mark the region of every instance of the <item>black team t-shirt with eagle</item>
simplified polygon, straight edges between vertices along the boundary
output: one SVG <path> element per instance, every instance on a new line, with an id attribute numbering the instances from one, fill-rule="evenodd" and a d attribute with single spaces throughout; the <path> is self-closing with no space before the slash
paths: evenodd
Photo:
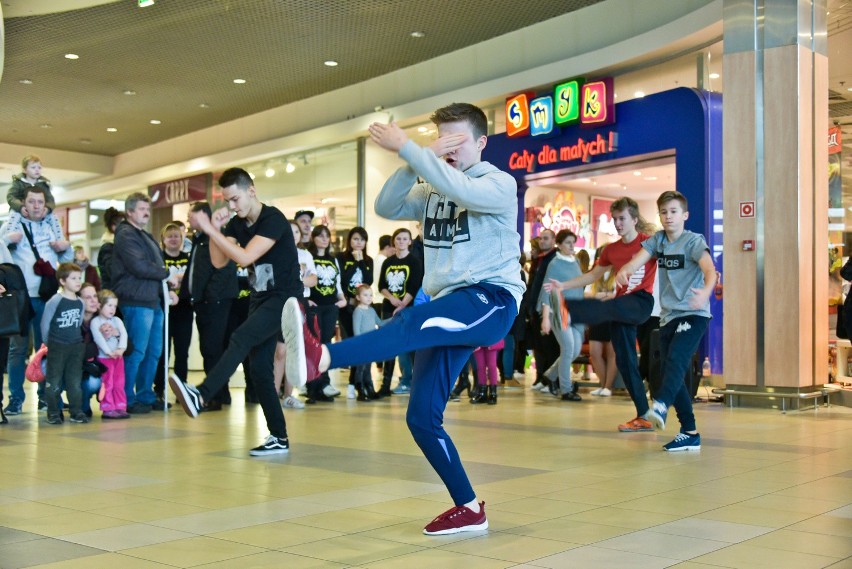
<path id="1" fill-rule="evenodd" d="M 395 255 L 388 258 L 382 263 L 379 279 L 379 290 L 387 289 L 394 297 L 401 299 L 408 293 L 414 298 L 421 286 L 423 277 L 422 268 L 422 261 L 415 255 L 409 253 L 406 257 L 401 259 Z M 382 304 L 383 318 L 391 317 L 395 308 L 386 297 Z"/>

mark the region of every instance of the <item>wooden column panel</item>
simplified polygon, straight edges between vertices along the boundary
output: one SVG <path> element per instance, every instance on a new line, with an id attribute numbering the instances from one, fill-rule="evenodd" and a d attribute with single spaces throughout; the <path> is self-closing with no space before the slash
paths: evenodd
<path id="1" fill-rule="evenodd" d="M 724 294 L 723 346 L 725 363 L 724 378 L 727 385 L 756 386 L 756 252 L 742 252 L 742 241 L 756 239 L 756 218 L 740 219 L 739 214 L 739 202 L 755 200 L 756 161 L 755 152 L 755 56 L 754 51 L 724 55 L 723 70 L 727 85 L 737 85 L 735 92 L 727 91 L 724 98 L 723 117 L 723 181 L 724 185 L 723 214 L 724 231 L 723 242 L 724 258 L 723 262 Z"/>

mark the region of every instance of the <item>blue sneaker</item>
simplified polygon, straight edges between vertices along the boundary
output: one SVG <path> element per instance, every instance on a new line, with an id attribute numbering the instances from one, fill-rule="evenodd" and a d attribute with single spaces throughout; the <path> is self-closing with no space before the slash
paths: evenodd
<path id="1" fill-rule="evenodd" d="M 15 399 L 10 399 L 10 402 L 4 410 L 5 415 L 20 415 L 22 412 L 22 403 Z"/>
<path id="2" fill-rule="evenodd" d="M 652 400 L 652 404 L 651 406 L 644 416 L 644 418 L 654 424 L 655 428 L 659 430 L 664 430 L 667 417 L 668 409 L 667 405 L 664 403 L 656 400 Z"/>
<path id="3" fill-rule="evenodd" d="M 677 434 L 674 440 L 663 446 L 663 449 L 668 452 L 693 451 L 699 451 L 701 448 L 701 441 L 700 434 L 689 434 L 681 432 Z"/>
<path id="4" fill-rule="evenodd" d="M 394 390 L 393 388 L 392 393 L 395 395 L 409 395 L 410 393 L 410 387 L 406 385 L 398 385 Z"/>

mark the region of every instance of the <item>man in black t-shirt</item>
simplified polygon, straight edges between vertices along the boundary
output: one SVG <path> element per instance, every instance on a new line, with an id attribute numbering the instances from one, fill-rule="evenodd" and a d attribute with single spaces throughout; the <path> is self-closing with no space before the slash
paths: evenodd
<path id="1" fill-rule="evenodd" d="M 205 379 L 197 388 L 172 375 L 168 382 L 189 417 L 196 417 L 206 401 L 210 400 L 227 381 L 246 356 L 250 356 L 252 377 L 255 384 L 255 392 L 265 415 L 270 434 L 264 443 L 249 452 L 253 457 L 288 452 L 289 445 L 283 413 L 274 384 L 273 360 L 283 306 L 288 297 L 301 298 L 303 291 L 297 253 L 289 222 L 278 209 L 261 203 L 257 197 L 253 182 L 245 170 L 233 168 L 224 172 L 218 182 L 229 208 L 218 209 L 210 218 L 204 211 L 192 212 L 191 224 L 209 236 L 210 259 L 214 267 L 222 268 L 231 260 L 248 269 L 251 292 L 248 318 L 233 332 L 227 349 Z M 237 215 L 231 219 L 229 209 Z"/>

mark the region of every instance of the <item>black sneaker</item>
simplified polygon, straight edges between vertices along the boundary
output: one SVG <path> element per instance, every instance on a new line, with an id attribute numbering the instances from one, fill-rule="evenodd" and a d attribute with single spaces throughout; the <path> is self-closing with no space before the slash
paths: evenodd
<path id="1" fill-rule="evenodd" d="M 47 423 L 56 425 L 57 424 L 62 424 L 63 420 L 61 416 L 59 415 L 49 415 L 47 418 Z"/>
<path id="2" fill-rule="evenodd" d="M 193 418 L 197 417 L 203 407 L 202 400 L 200 393 L 194 386 L 183 382 L 176 375 L 172 374 L 168 379 L 170 387 L 175 394 L 179 403 L 188 416 Z"/>
<path id="3" fill-rule="evenodd" d="M 167 407 L 169 410 L 172 406 L 172 404 L 167 402 L 163 399 L 157 399 L 151 406 L 152 411 L 165 411 Z"/>
<path id="4" fill-rule="evenodd" d="M 84 413 L 81 412 L 76 414 L 69 417 L 69 421 L 72 423 L 89 423 L 88 419 Z"/>
<path id="5" fill-rule="evenodd" d="M 289 451 L 289 442 L 287 438 L 278 438 L 270 434 L 263 444 L 250 450 L 249 453 L 252 456 L 262 456 L 286 453 Z"/>
<path id="6" fill-rule="evenodd" d="M 47 404 L 45 400 L 39 398 L 37 408 L 39 410 L 43 410 L 47 409 Z"/>
<path id="7" fill-rule="evenodd" d="M 139 402 L 135 402 L 135 403 L 127 407 L 127 412 L 131 414 L 146 414 L 151 412 L 151 406 Z"/>

